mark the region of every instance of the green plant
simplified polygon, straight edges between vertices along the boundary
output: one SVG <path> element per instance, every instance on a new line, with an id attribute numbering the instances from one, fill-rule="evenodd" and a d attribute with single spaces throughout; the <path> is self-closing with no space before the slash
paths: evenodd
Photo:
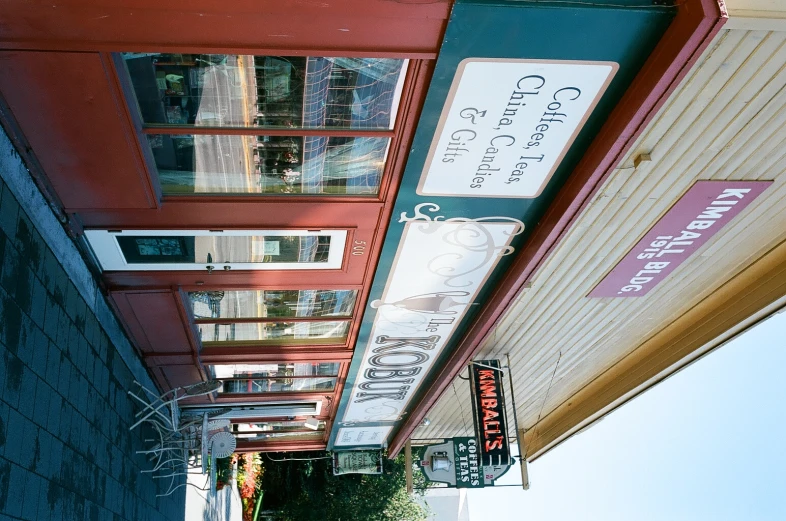
<path id="1" fill-rule="evenodd" d="M 232 457 L 225 458 L 216 458 L 216 489 L 220 490 L 231 482 L 232 476 Z"/>
<path id="2" fill-rule="evenodd" d="M 385 461 L 383 475 L 360 475 L 356 474 L 333 476 L 331 459 L 314 459 L 310 461 L 300 461 L 277 454 L 274 459 L 267 455 L 263 461 L 264 471 L 261 482 L 265 495 L 265 508 L 277 510 L 284 521 L 336 521 L 350 519 L 354 521 L 422 521 L 426 519 L 426 511 L 406 493 L 404 457 Z M 324 458 L 327 453 L 298 453 L 296 458 Z"/>

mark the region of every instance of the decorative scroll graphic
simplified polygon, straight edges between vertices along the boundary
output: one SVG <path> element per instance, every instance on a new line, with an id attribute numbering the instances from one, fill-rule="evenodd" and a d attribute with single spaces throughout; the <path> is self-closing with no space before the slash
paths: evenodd
<path id="1" fill-rule="evenodd" d="M 368 343 L 363 353 L 363 362 L 351 392 L 351 396 L 340 425 L 339 436 L 348 427 L 356 429 L 373 422 L 397 422 L 407 414 L 406 407 L 457 328 L 500 259 L 514 251 L 509 242 L 525 228 L 521 221 L 506 217 L 486 217 L 475 219 L 460 217 L 447 218 L 437 214 L 441 207 L 432 203 L 424 203 L 416 206 L 413 216 L 402 212 L 399 222 L 406 224 L 383 295 L 368 305 L 376 312 Z M 367 437 L 363 440 L 352 440 L 355 445 L 377 445 L 380 441 L 369 442 Z"/>
<path id="2" fill-rule="evenodd" d="M 372 308 L 378 308 L 385 305 L 391 305 L 400 308 L 423 313 L 436 314 L 455 314 L 459 313 L 450 308 L 465 306 L 470 303 L 454 300 L 454 296 L 461 297 L 465 297 L 470 294 L 465 291 L 455 291 L 451 292 L 445 292 L 431 293 L 411 296 L 399 301 L 386 303 L 381 300 L 375 300 L 370 304 Z"/>
<path id="3" fill-rule="evenodd" d="M 475 219 L 459 217 L 447 219 L 442 216 L 432 217 L 422 212 L 422 210 L 432 213 L 438 212 L 440 207 L 433 203 L 423 203 L 415 206 L 415 216 L 409 217 L 403 211 L 398 222 L 415 223 L 419 232 L 426 234 L 434 234 L 443 228 L 440 223 L 458 223 L 456 227 L 442 236 L 443 241 L 457 250 L 438 255 L 429 261 L 427 269 L 436 275 L 445 277 L 444 285 L 451 287 L 466 287 L 473 283 L 465 277 L 494 259 L 512 253 L 513 249 L 510 245 L 499 246 L 495 244 L 495 239 L 485 223 L 493 223 L 510 222 L 516 226 L 510 235 L 518 235 L 523 231 L 524 225 L 521 221 L 508 217 L 486 217 Z M 482 253 L 483 257 L 475 260 L 475 264 L 470 265 L 463 271 L 458 271 L 456 267 L 462 265 L 468 253 Z"/>

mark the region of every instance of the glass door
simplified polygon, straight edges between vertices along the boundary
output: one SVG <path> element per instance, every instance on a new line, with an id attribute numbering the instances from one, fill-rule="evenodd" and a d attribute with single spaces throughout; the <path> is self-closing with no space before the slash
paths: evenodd
<path id="1" fill-rule="evenodd" d="M 208 270 L 284 270 L 341 269 L 347 235 L 344 230 L 123 230 L 119 231 L 99 230 L 85 230 L 86 237 L 104 271 Z"/>

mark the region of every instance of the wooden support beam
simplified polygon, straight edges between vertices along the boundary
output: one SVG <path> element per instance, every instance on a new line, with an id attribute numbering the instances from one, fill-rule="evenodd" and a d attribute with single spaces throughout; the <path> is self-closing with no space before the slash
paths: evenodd
<path id="1" fill-rule="evenodd" d="M 412 454 L 411 441 L 407 440 L 405 447 L 405 466 L 406 486 L 407 494 L 412 494 L 414 491 L 413 481 L 412 458 Z"/>

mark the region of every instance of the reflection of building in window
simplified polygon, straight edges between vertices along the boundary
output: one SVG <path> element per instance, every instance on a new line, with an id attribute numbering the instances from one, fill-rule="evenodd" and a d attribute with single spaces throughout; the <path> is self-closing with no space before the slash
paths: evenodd
<path id="1" fill-rule="evenodd" d="M 276 440 L 287 439 L 319 439 L 323 436 L 325 428 L 325 421 L 319 421 L 316 431 L 306 428 L 303 421 L 293 420 L 277 421 L 250 424 L 236 423 L 232 425 L 232 430 L 236 437 L 250 441 Z"/>
<path id="2" fill-rule="evenodd" d="M 255 123 L 257 126 L 294 127 L 301 121 L 303 98 L 303 88 L 305 81 L 305 64 L 306 58 L 298 57 L 254 57 L 257 100 L 256 105 Z"/>
<path id="3" fill-rule="evenodd" d="M 305 92 L 303 107 L 303 126 L 312 128 L 329 127 L 341 127 L 357 129 L 387 129 L 392 127 L 392 117 L 396 102 L 396 90 L 403 68 L 403 60 L 381 58 L 308 58 Z"/>
<path id="4" fill-rule="evenodd" d="M 311 391 L 334 390 L 339 367 L 338 363 L 327 363 L 294 363 L 243 365 L 219 365 L 213 366 L 214 376 L 223 382 L 221 393 L 257 393 Z"/>
<path id="5" fill-rule="evenodd" d="M 348 317 L 352 315 L 356 298 L 356 291 L 352 290 L 248 290 L 242 291 L 208 292 L 190 292 L 194 315 L 198 319 L 221 318 L 305 317 L 319 317 L 323 316 Z"/>
<path id="6" fill-rule="evenodd" d="M 380 58 L 257 57 L 245 56 L 167 54 L 126 54 L 125 59 L 145 123 L 229 127 L 387 129 L 392 128 L 404 66 L 404 60 Z M 385 138 L 354 137 L 217 135 L 160 134 L 147 136 L 165 193 L 242 193 L 377 194 L 389 141 Z"/>
<path id="7" fill-rule="evenodd" d="M 313 345 L 342 343 L 346 338 L 349 327 L 349 321 L 329 321 L 319 322 L 315 321 L 301 322 L 285 321 L 287 322 L 258 322 L 224 323 L 198 323 L 197 328 L 201 342 L 237 342 L 251 345 L 294 344 Z"/>
<path id="8" fill-rule="evenodd" d="M 327 262 L 329 257 L 331 236 L 232 236 L 216 235 L 214 236 L 198 236 L 190 240 L 194 243 L 194 247 L 196 262 L 203 263 L 298 263 Z"/>

